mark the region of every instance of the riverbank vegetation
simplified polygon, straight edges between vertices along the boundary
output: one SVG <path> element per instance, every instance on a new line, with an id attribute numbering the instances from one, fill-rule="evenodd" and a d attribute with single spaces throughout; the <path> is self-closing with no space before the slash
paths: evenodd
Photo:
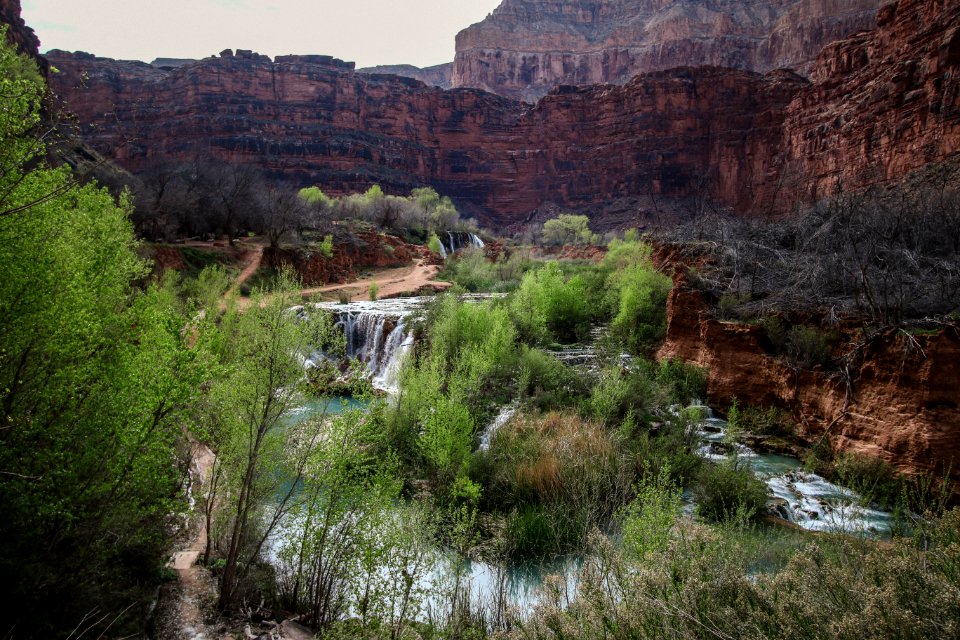
<path id="1" fill-rule="evenodd" d="M 437 246 L 442 231 L 468 231 L 449 202 L 426 188 L 399 199 L 378 191 L 333 200 L 315 188 L 291 195 L 261 187 L 241 168 L 196 167 L 206 186 L 200 191 L 187 168 L 145 174 L 151 190 L 116 198 L 94 184 L 78 185 L 67 169 L 48 166 L 43 146 L 42 83 L 31 63 L 0 44 L 0 186 L 0 535 L 0 581 L 5 609 L 0 635 L 11 638 L 131 637 L 148 629 L 156 590 L 170 575 L 168 558 L 199 526 L 207 535 L 199 560 L 217 579 L 220 593 L 208 616 L 235 631 L 282 610 L 330 638 L 790 638 L 953 637 L 960 623 L 960 520 L 940 502 L 910 503 L 909 536 L 882 542 L 766 524 L 766 487 L 733 459 L 716 465 L 699 453 L 703 408 L 687 408 L 705 395 L 706 373 L 681 361 L 654 362 L 652 353 L 664 334 L 670 277 L 653 266 L 650 247 L 633 232 L 613 241 L 600 261 L 540 261 L 518 252 L 492 260 L 468 251 L 448 268 L 464 288 L 511 293 L 477 301 L 452 293 L 436 297 L 423 312 L 394 397 L 378 397 L 342 363 L 347 347 L 333 316 L 298 304 L 296 276 L 283 271 L 269 295 L 255 287 L 249 305 L 238 306 L 226 271 L 214 264 L 184 279 L 172 274 L 152 278 L 138 251 L 132 220 L 151 233 L 235 233 L 246 226 L 235 203 L 261 190 L 265 232 L 273 245 L 303 221 L 294 210 L 313 211 L 315 232 L 333 238 L 323 224 L 374 224 Z M 882 468 L 858 458 L 838 458 L 835 472 L 878 502 L 902 487 Z M 510 596 L 511 574 L 529 565 L 559 569 L 520 610 Z M 775 410 L 743 409 L 740 427 L 780 434 L 789 427 Z M 586 243 L 589 227 L 565 218 L 548 229 Z M 782 348 L 816 356 L 816 340 L 786 332 Z M 482 592 L 472 579 L 472 563 L 481 563 L 488 574 Z M 201 447 L 211 448 L 210 466 L 196 468 Z M 205 222 L 197 213 L 207 205 L 217 214 Z"/>

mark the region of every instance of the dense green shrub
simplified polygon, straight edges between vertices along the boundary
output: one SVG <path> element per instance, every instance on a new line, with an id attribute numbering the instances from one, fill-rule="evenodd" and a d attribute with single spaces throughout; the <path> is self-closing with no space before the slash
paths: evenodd
<path id="1" fill-rule="evenodd" d="M 737 430 L 757 435 L 786 436 L 794 435 L 795 425 L 789 413 L 776 407 L 771 406 L 767 408 L 751 407 L 738 408 L 736 422 Z"/>
<path id="2" fill-rule="evenodd" d="M 553 342 L 572 343 L 588 335 L 591 319 L 588 291 L 582 279 L 576 276 L 567 281 L 558 263 L 552 262 L 536 270 L 528 272 L 523 278 L 510 303 L 511 316 L 521 338 L 531 344 L 540 344 Z"/>
<path id="3" fill-rule="evenodd" d="M 765 484 L 755 476 L 749 468 L 740 466 L 735 462 L 725 462 L 718 464 L 707 464 L 702 467 L 693 488 L 698 514 L 710 520 L 719 522 L 732 521 L 743 522 L 761 517 L 766 514 L 767 491 Z"/>
<path id="4" fill-rule="evenodd" d="M 452 479 L 466 459 L 462 452 L 466 442 L 471 442 L 476 422 L 485 418 L 491 400 L 508 402 L 512 391 L 511 379 L 514 374 L 518 355 L 514 329 L 506 309 L 491 302 L 479 304 L 464 303 L 449 294 L 437 299 L 427 313 L 425 342 L 417 357 L 412 359 L 401 373 L 400 392 L 391 410 L 386 428 L 391 446 L 413 470 L 425 459 L 445 481 Z"/>
<path id="5" fill-rule="evenodd" d="M 593 537 L 590 558 L 581 572 L 577 595 L 569 604 L 563 597 L 563 584 L 552 584 L 533 617 L 506 635 L 512 640 L 591 640 L 604 637 L 648 640 L 671 639 L 740 638 L 754 640 L 817 638 L 840 640 L 920 639 L 953 636 L 960 623 L 957 595 L 960 590 L 960 547 L 957 543 L 960 526 L 960 511 L 954 510 L 935 520 L 923 547 L 905 539 L 882 544 L 842 537 L 821 537 L 795 551 L 786 566 L 774 573 L 755 572 L 754 543 L 742 544 L 743 537 L 725 528 L 717 529 L 677 521 L 667 549 L 640 563 L 625 557 L 610 540 L 600 535 Z"/>
<path id="6" fill-rule="evenodd" d="M 542 411 L 574 406 L 589 392 L 582 375 L 553 356 L 541 350 L 527 347 L 523 345 L 519 360 L 518 393 L 520 397 Z"/>
<path id="7" fill-rule="evenodd" d="M 706 370 L 701 367 L 686 363 L 678 359 L 668 359 L 660 362 L 656 371 L 656 379 L 662 385 L 669 387 L 671 396 L 675 402 L 685 405 L 698 400 L 706 398 L 707 382 Z"/>
<path id="8" fill-rule="evenodd" d="M 582 245 L 589 244 L 594 240 L 594 235 L 589 227 L 589 220 L 587 216 L 570 214 L 560 214 L 559 216 L 544 223 L 542 231 L 543 242 L 547 245 L 559 246 L 568 245 Z"/>
<path id="9" fill-rule="evenodd" d="M 505 250 L 493 261 L 489 260 L 483 250 L 475 247 L 467 247 L 449 258 L 438 277 L 453 282 L 470 292 L 508 292 L 517 288 L 524 273 L 531 269 L 535 263 L 522 253 Z"/>
<path id="10" fill-rule="evenodd" d="M 671 279 L 655 269 L 650 261 L 650 246 L 639 241 L 613 240 L 600 267 L 608 273 L 605 285 L 605 302 L 612 316 L 611 331 L 634 353 L 641 353 L 648 350 L 663 337 L 666 327 L 666 301 L 672 285 Z"/>
<path id="11" fill-rule="evenodd" d="M 594 418 L 609 426 L 620 424 L 628 414 L 643 416 L 655 408 L 663 407 L 670 404 L 670 389 L 658 383 L 652 366 L 647 363 L 641 363 L 634 368 L 624 369 L 618 366 L 611 366 L 602 371 L 590 397 L 590 410 Z"/>
<path id="12" fill-rule="evenodd" d="M 850 488 L 857 492 L 865 503 L 876 503 L 886 508 L 893 508 L 900 499 L 903 487 L 893 468 L 886 462 L 876 457 L 853 453 L 840 453 L 833 464 L 833 472 L 838 482 L 842 485 Z"/>
<path id="13" fill-rule="evenodd" d="M 439 254 L 443 254 L 443 246 L 439 238 L 436 233 L 431 233 L 427 243 L 428 248 L 433 252 Z"/>

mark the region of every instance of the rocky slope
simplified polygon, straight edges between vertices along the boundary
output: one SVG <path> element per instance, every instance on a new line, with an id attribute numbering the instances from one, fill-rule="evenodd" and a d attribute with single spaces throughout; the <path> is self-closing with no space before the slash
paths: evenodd
<path id="1" fill-rule="evenodd" d="M 841 371 L 818 368 L 811 370 L 794 367 L 764 350 L 764 331 L 760 326 L 720 322 L 713 317 L 700 292 L 689 287 L 681 271 L 669 298 L 667 338 L 657 357 L 678 358 L 709 368 L 708 396 L 714 406 L 728 407 L 736 396 L 740 406 L 781 407 L 791 411 L 799 427 L 799 435 L 813 445 L 825 439 L 839 452 L 855 452 L 881 458 L 903 473 L 941 476 L 948 469 L 956 491 L 960 491 L 960 412 L 957 390 L 960 385 L 960 326 L 948 325 L 934 335 L 909 336 L 899 330 L 889 330 L 864 339 L 855 331 L 844 332 L 844 340 L 833 353 L 838 358 L 852 352 L 849 381 Z"/>
<path id="2" fill-rule="evenodd" d="M 874 17 L 883 0 L 623 0 L 506 0 L 484 21 L 466 29 L 457 36 L 452 86 L 480 88 L 515 99 L 535 101 L 558 85 L 622 84 L 637 74 L 682 66 L 716 65 L 763 72 L 785 67 L 806 73 L 824 44 L 874 26 Z"/>

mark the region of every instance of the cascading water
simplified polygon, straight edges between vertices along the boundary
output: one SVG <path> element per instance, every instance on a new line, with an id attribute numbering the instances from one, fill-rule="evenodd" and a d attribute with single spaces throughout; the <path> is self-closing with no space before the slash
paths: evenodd
<path id="1" fill-rule="evenodd" d="M 726 436 L 727 422 L 715 417 L 709 407 L 696 406 L 690 408 L 700 412 L 701 418 L 698 431 L 704 443 L 697 452 L 703 458 L 713 461 L 722 461 L 730 456 L 725 450 L 731 448 L 736 459 L 749 467 L 765 482 L 772 497 L 771 508 L 777 515 L 805 529 L 813 531 L 835 531 L 860 534 L 882 535 L 890 532 L 893 521 L 892 514 L 860 505 L 860 496 L 851 490 L 832 483 L 817 474 L 804 471 L 799 460 L 787 456 L 760 454 L 739 443 L 729 444 Z"/>
<path id="2" fill-rule="evenodd" d="M 503 407 L 495 418 L 484 430 L 480 436 L 479 451 L 485 451 L 489 450 L 492 440 L 497 431 L 511 420 L 516 413 L 519 407 L 517 402 Z"/>
<path id="3" fill-rule="evenodd" d="M 403 362 L 413 345 L 413 335 L 408 326 L 408 316 L 423 305 L 425 298 L 402 299 L 342 304 L 325 303 L 316 306 L 333 314 L 336 325 L 344 331 L 347 356 L 358 360 L 366 365 L 374 387 L 392 393 L 397 389 L 398 378 Z"/>
<path id="4" fill-rule="evenodd" d="M 476 234 L 468 232 L 460 232 L 448 231 L 446 240 L 441 240 L 441 249 L 440 254 L 445 259 L 456 252 L 469 246 L 481 249 L 485 247 L 485 243 Z"/>

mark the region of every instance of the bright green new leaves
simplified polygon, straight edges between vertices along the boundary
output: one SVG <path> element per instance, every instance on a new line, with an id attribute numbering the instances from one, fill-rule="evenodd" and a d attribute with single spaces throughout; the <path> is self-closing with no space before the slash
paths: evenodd
<path id="1" fill-rule="evenodd" d="M 543 226 L 542 236 L 545 244 L 559 246 L 588 244 L 593 241 L 594 235 L 589 227 L 589 220 L 586 215 L 562 214 L 556 218 L 546 221 Z"/>
<path id="2" fill-rule="evenodd" d="M 172 522 L 178 512 L 185 467 L 179 467 L 178 445 L 189 425 L 186 409 L 196 396 L 206 372 L 201 356 L 189 347 L 187 325 L 169 291 L 156 285 L 142 292 L 132 286 L 148 272 L 137 256 L 126 197 L 117 201 L 96 185 L 76 186 L 67 168 L 51 169 L 43 164 L 44 146 L 37 132 L 43 87 L 36 70 L 5 45 L 0 45 L 0 362 L 0 532 L 0 578 L 8 588 L 7 606 L 29 620 L 33 633 L 52 638 L 59 624 L 70 629 L 94 608 L 118 614 L 157 578 Z"/>
<path id="3" fill-rule="evenodd" d="M 557 262 L 551 262 L 535 271 L 527 272 L 510 302 L 510 313 L 523 339 L 533 344 L 554 342 L 571 343 L 588 333 L 591 316 L 589 290 L 581 277 L 577 276 L 567 280 Z"/>
<path id="4" fill-rule="evenodd" d="M 615 240 L 610 244 L 609 251 L 601 266 L 609 272 L 606 283 L 606 303 L 614 311 L 610 329 L 633 353 L 640 353 L 648 349 L 663 337 L 666 324 L 666 300 L 672 285 L 670 278 L 656 270 L 650 262 L 650 246 L 629 238 L 623 241 Z"/>
<path id="5" fill-rule="evenodd" d="M 669 467 L 663 467 L 656 476 L 647 476 L 635 487 L 636 497 L 620 514 L 624 549 L 633 557 L 640 560 L 667 549 L 671 538 L 671 531 L 681 512 L 682 504 L 681 489 L 671 480 Z"/>

